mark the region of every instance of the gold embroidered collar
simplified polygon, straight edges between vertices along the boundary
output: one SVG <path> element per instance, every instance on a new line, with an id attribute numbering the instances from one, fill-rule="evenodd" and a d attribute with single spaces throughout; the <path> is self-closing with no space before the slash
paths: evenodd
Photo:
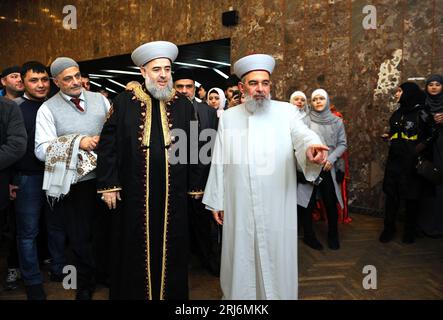
<path id="1" fill-rule="evenodd" d="M 149 148 L 150 144 L 150 137 L 152 121 L 152 100 L 150 94 L 146 93 L 144 87 L 138 85 L 133 91 L 135 98 L 141 102 L 142 106 L 146 106 L 146 111 L 143 115 L 142 111 L 142 117 L 144 117 L 144 124 L 139 127 L 144 130 L 143 132 L 142 145 Z M 172 101 L 176 93 L 174 89 L 173 89 L 169 98 L 165 101 L 160 101 L 160 110 L 162 127 L 163 137 L 164 135 L 165 146 L 169 147 L 171 144 L 171 137 L 169 129 L 169 125 L 168 114 L 166 109 L 166 105 Z"/>

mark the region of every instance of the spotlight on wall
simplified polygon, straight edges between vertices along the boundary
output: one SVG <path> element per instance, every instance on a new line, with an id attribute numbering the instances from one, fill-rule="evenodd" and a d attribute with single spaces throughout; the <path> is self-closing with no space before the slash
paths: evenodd
<path id="1" fill-rule="evenodd" d="M 222 23 L 223 25 L 228 27 L 237 25 L 239 20 L 239 15 L 237 10 L 234 10 L 230 9 L 230 11 L 223 12 L 222 15 Z"/>

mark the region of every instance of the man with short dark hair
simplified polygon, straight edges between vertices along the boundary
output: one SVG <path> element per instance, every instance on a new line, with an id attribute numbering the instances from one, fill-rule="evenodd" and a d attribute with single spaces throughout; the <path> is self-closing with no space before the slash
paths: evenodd
<path id="1" fill-rule="evenodd" d="M 240 93 L 239 89 L 238 84 L 241 80 L 234 74 L 233 74 L 229 76 L 229 77 L 226 81 L 225 95 L 226 97 L 226 107 L 229 108 L 233 107 L 240 104 L 241 103 L 240 98 Z"/>
<path id="2" fill-rule="evenodd" d="M 24 86 L 20 74 L 20 66 L 13 66 L 5 69 L 1 72 L 0 79 L 1 83 L 4 87 L 5 93 L 5 98 L 12 100 L 19 97 L 23 94 Z"/>
<path id="3" fill-rule="evenodd" d="M 86 73 L 81 73 L 81 80 L 82 86 L 86 91 L 90 91 L 90 79 L 88 74 Z"/>
<path id="4" fill-rule="evenodd" d="M 200 199 L 189 198 L 189 214 L 191 250 L 196 253 L 200 260 L 201 264 L 213 274 L 218 276 L 219 270 L 219 263 L 220 263 L 217 239 L 218 239 L 217 233 L 218 229 L 211 217 L 210 211 L 206 210 Z M 212 144 L 215 137 L 216 126 L 218 123 L 216 110 L 210 107 L 205 103 L 200 103 L 196 101 L 195 94 L 196 90 L 195 85 L 195 76 L 192 69 L 182 68 L 175 71 L 174 76 L 174 86 L 176 90 L 186 96 L 192 102 L 198 123 L 198 130 L 199 136 L 202 131 L 206 129 L 213 130 L 214 135 L 207 137 L 212 139 Z M 209 162 L 204 165 L 200 160 L 199 163 L 202 166 L 201 185 L 204 186 L 208 177 L 210 165 Z M 209 141 L 201 141 L 201 145 L 205 143 Z"/>
<path id="5" fill-rule="evenodd" d="M 39 233 L 40 219 L 41 212 L 44 211 L 48 236 L 48 247 L 51 255 L 50 278 L 54 281 L 61 281 L 63 277 L 65 236 L 59 215 L 54 214 L 50 209 L 42 189 L 44 168 L 44 162 L 37 159 L 34 153 L 36 116 L 40 107 L 46 99 L 50 88 L 50 80 L 45 66 L 38 62 L 33 61 L 25 63 L 22 67 L 21 74 L 25 89 L 23 97 L 16 99 L 24 118 L 28 139 L 26 155 L 15 165 L 14 185 L 11 189 L 11 195 L 15 200 L 15 208 L 17 232 L 17 244 L 21 275 L 24 282 L 28 300 L 43 300 L 47 298 L 42 285 L 43 280 L 40 270 L 37 249 L 37 237 Z"/>

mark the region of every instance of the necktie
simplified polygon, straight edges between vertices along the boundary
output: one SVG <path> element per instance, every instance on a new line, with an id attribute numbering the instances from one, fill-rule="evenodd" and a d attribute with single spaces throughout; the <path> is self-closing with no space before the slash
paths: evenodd
<path id="1" fill-rule="evenodd" d="M 80 102 L 81 100 L 78 98 L 71 98 L 70 101 L 73 102 L 76 107 L 80 112 L 84 112 L 84 109 L 81 107 Z"/>

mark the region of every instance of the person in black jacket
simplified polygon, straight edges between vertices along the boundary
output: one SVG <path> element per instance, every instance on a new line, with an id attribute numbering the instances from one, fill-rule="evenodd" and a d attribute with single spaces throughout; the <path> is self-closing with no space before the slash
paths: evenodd
<path id="1" fill-rule="evenodd" d="M 425 106 L 420 114 L 419 121 L 419 144 L 418 148 L 421 153 L 421 157 L 432 162 L 433 166 L 440 169 L 440 172 L 443 170 L 443 75 L 434 74 L 430 76 L 426 82 L 426 97 Z M 426 235 L 435 237 L 443 235 L 443 217 L 442 212 L 443 186 L 443 178 L 440 173 L 440 183 L 426 183 L 426 189 L 422 189 L 422 195 L 420 203 L 420 214 L 418 222 L 419 230 Z"/>
<path id="2" fill-rule="evenodd" d="M 12 177 L 12 165 L 20 159 L 26 151 L 27 139 L 27 135 L 22 115 L 20 110 L 16 103 L 4 97 L 0 97 L 0 217 L 10 217 L 5 219 L 6 223 L 9 227 L 13 241 L 11 241 L 7 260 L 8 270 L 6 281 L 5 290 L 14 290 L 17 286 L 17 281 L 19 277 L 18 266 L 18 260 L 15 239 L 15 225 L 12 210 L 9 210 L 9 184 Z"/>
<path id="3" fill-rule="evenodd" d="M 19 160 L 26 152 L 27 140 L 27 135 L 23 119 L 23 117 L 19 108 L 15 103 L 3 97 L 0 97 L 0 210 L 4 209 L 8 205 L 9 197 L 9 184 L 10 174 L 9 170 L 12 164 Z"/>
<path id="4" fill-rule="evenodd" d="M 220 263 L 221 244 L 217 241 L 220 237 L 218 234 L 218 227 L 213 219 L 211 214 L 202 203 L 202 197 L 193 198 L 188 196 L 188 201 L 189 211 L 188 215 L 190 238 L 190 251 L 195 253 L 203 266 L 212 274 L 217 276 L 219 275 Z M 200 152 L 205 142 L 213 143 L 218 123 L 217 112 L 207 104 L 197 102 L 195 96 L 195 75 L 192 69 L 182 68 L 175 71 L 173 78 L 174 80 L 174 88 L 179 92 L 186 96 L 191 102 L 193 106 L 198 125 L 198 131 L 199 137 L 203 130 L 213 130 L 213 136 L 207 138 L 208 141 L 204 141 L 199 147 Z M 200 178 L 200 185 L 204 187 L 208 178 L 210 166 L 210 161 L 204 164 L 199 158 L 199 164 L 202 168 Z"/>
<path id="5" fill-rule="evenodd" d="M 405 200 L 405 223 L 404 232 L 402 240 L 405 243 L 413 243 L 415 240 L 415 231 L 418 208 L 418 202 L 420 186 L 420 179 L 416 172 L 417 155 L 416 148 L 418 140 L 418 115 L 424 104 L 425 97 L 424 93 L 417 84 L 410 82 L 404 82 L 397 90 L 396 97 L 399 103 L 399 108 L 392 115 L 389 120 L 390 128 L 389 134 L 383 134 L 383 138 L 390 141 L 389 151 L 385 171 L 383 186 L 383 190 L 386 195 L 385 210 L 384 229 L 379 238 L 380 242 L 385 243 L 391 241 L 394 237 L 396 230 L 395 222 L 397 213 L 400 207 L 401 201 Z"/>

